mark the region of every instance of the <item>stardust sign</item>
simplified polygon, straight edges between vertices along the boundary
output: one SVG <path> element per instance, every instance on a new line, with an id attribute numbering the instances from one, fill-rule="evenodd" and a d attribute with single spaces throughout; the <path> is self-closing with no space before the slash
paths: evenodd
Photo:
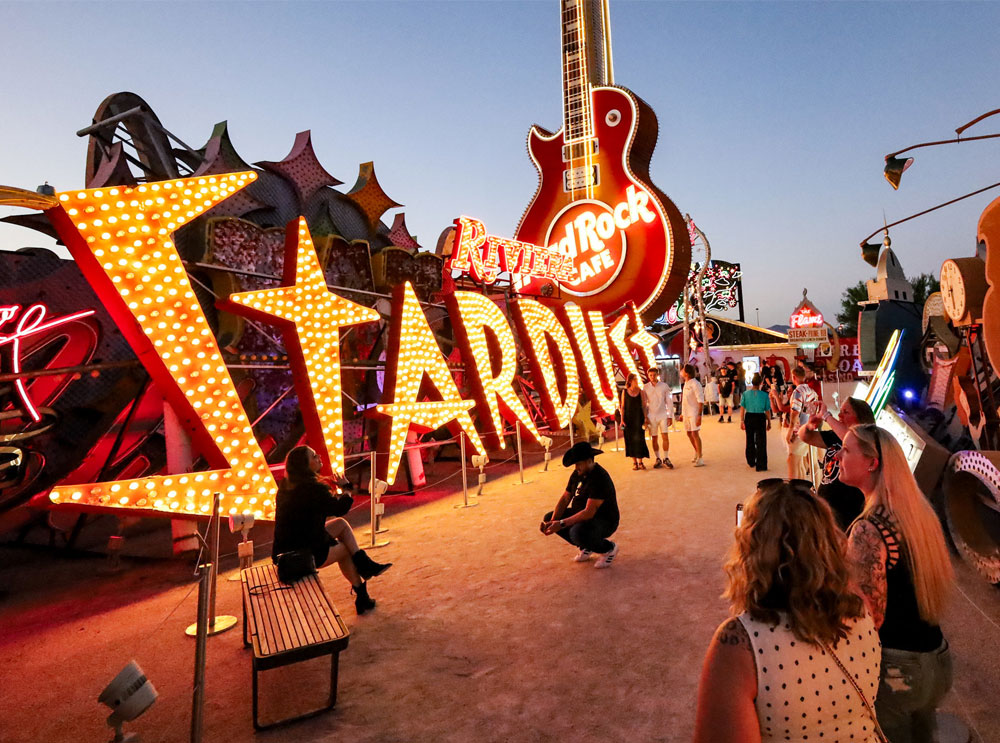
<path id="1" fill-rule="evenodd" d="M 259 518 L 273 518 L 277 485 L 171 237 L 175 230 L 255 180 L 255 173 L 246 172 L 61 193 L 41 206 L 69 251 L 155 382 L 208 466 L 202 471 L 97 483 L 61 484 L 51 490 L 50 501 L 92 510 L 112 509 L 193 517 L 208 515 L 214 493 L 220 493 L 224 513 L 252 512 Z M 411 284 L 396 286 L 391 301 L 384 394 L 375 411 L 380 419 L 378 471 L 381 478 L 394 482 L 408 433 L 447 427 L 466 436 L 474 450 L 482 452 L 487 444 L 503 446 L 503 426 L 515 424 L 534 439 L 539 432 L 513 385 L 518 366 L 517 338 L 531 368 L 546 422 L 555 430 L 570 425 L 581 389 L 600 413 L 612 414 L 616 407 L 615 367 L 630 373 L 652 365 L 657 338 L 645 331 L 635 304 L 629 304 L 608 326 L 602 313 L 573 303 L 552 307 L 531 298 L 518 298 L 507 307 L 513 325 L 498 305 L 479 293 L 456 291 L 445 299 L 472 393 L 466 398 L 456 384 Z M 284 334 L 309 443 L 320 454 L 326 474 L 343 469 L 344 432 L 339 350 L 341 329 L 378 321 L 378 313 L 329 291 L 305 220 L 300 218 L 286 228 L 283 286 L 234 294 L 220 301 L 220 308 L 277 326 Z"/>

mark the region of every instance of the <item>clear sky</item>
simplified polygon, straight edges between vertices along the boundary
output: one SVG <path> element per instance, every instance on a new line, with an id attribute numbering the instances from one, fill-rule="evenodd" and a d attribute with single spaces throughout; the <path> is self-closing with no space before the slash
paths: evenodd
<path id="1" fill-rule="evenodd" d="M 533 122 L 553 130 L 561 126 L 559 8 L 557 0 L 411 2 L 130 2 L 0 2 L 0 44 L 6 63 L 0 79 L 0 184 L 32 188 L 48 179 L 59 191 L 83 186 L 86 140 L 75 136 L 109 93 L 128 90 L 145 98 L 169 130 L 194 147 L 202 146 L 217 121 L 228 120 L 234 144 L 248 162 L 283 159 L 299 130 L 311 129 L 317 154 L 329 171 L 351 186 L 359 163 L 372 159 L 388 195 L 405 205 L 407 224 L 423 245 L 432 249 L 439 233 L 460 213 L 480 218 L 494 234 L 511 235 L 537 183 L 524 143 Z M 616 82 L 644 98 L 658 114 L 660 136 L 651 167 L 654 182 L 709 235 L 715 257 L 742 263 L 748 321 L 785 323 L 805 286 L 820 309 L 833 316 L 843 288 L 873 274 L 861 260 L 857 242 L 887 219 L 893 220 L 999 180 L 1000 140 L 919 150 L 897 193 L 881 176 L 884 154 L 918 142 L 951 137 L 956 127 L 1000 105 L 1000 47 L 996 43 L 1000 4 L 949 2 L 671 2 L 610 0 Z M 945 258 L 973 254 L 977 218 L 999 189 L 892 230 L 893 244 L 908 274 L 937 270 Z M 29 230 L 1 226 L 0 249 L 50 243 Z M 970 129 L 970 135 L 1000 131 L 1000 116 Z"/>

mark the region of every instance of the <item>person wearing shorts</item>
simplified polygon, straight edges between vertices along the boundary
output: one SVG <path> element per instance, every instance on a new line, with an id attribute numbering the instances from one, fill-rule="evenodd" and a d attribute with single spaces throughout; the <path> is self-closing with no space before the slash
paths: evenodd
<path id="1" fill-rule="evenodd" d="M 704 397 L 702 386 L 696 378 L 696 370 L 692 364 L 686 364 L 682 369 L 681 374 L 684 384 L 682 393 L 681 418 L 685 426 L 685 430 L 695 452 L 694 463 L 696 467 L 704 466 L 702 455 L 702 443 L 700 435 Z"/>
<path id="2" fill-rule="evenodd" d="M 674 468 L 669 458 L 669 437 L 668 430 L 673 421 L 673 403 L 670 388 L 665 382 L 660 381 L 660 371 L 658 367 L 650 367 L 647 372 L 649 381 L 643 386 L 642 393 L 645 402 L 646 418 L 645 422 L 650 434 L 654 458 L 655 456 L 654 469 L 665 465 L 669 470 Z M 658 436 L 662 442 L 663 456 L 660 458 Z"/>

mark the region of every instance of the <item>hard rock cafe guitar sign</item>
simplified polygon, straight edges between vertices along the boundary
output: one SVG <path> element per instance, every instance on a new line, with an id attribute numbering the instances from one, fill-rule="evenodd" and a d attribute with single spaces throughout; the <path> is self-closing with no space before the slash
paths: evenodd
<path id="1" fill-rule="evenodd" d="M 561 0 L 563 127 L 554 134 L 534 125 L 528 136 L 528 152 L 539 172 L 539 187 L 522 217 L 516 233 L 517 240 L 557 250 L 572 260 L 573 279 L 527 276 L 516 282 L 523 293 L 538 295 L 542 302 L 574 301 L 586 311 L 599 310 L 607 316 L 615 314 L 630 300 L 648 322 L 665 312 L 681 293 L 690 262 L 690 239 L 679 209 L 649 179 L 649 164 L 658 133 L 657 119 L 651 108 L 630 90 L 613 85 L 607 0 Z"/>

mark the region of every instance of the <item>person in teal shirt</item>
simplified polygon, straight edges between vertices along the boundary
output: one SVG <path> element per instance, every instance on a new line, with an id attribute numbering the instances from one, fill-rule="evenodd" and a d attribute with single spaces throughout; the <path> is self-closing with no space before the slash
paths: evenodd
<path id="1" fill-rule="evenodd" d="M 771 411 L 768 393 L 760 390 L 762 379 L 760 373 L 755 373 L 752 378 L 752 387 L 743 394 L 740 399 L 741 417 L 741 429 L 745 431 L 746 439 L 746 446 L 745 453 L 748 466 L 753 467 L 759 472 L 767 470 L 767 438 L 766 433 L 771 427 Z"/>

